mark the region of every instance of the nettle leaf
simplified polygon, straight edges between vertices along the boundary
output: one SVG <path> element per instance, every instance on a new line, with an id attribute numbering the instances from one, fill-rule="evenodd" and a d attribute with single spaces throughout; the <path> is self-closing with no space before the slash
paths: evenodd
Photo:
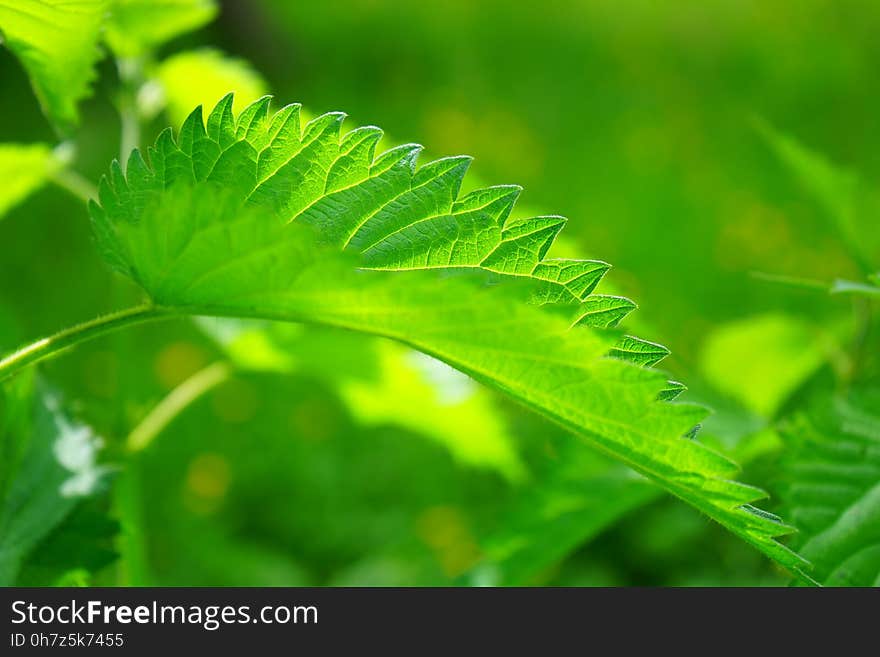
<path id="1" fill-rule="evenodd" d="M 792 421 L 785 431 L 786 438 L 792 445 L 783 462 L 783 484 L 780 491 L 786 509 L 800 530 L 796 537 L 796 546 L 814 565 L 813 577 L 826 585 L 847 586 L 880 586 L 880 414 L 880 391 L 873 390 L 835 400 Z"/>
<path id="2" fill-rule="evenodd" d="M 63 131 L 67 131 L 78 122 L 77 103 L 88 95 L 94 75 L 94 66 L 100 55 L 98 44 L 102 21 L 108 8 L 108 0 L 0 0 L 0 30 L 4 43 L 22 62 L 45 114 Z"/>
<path id="3" fill-rule="evenodd" d="M 11 209 L 45 184 L 61 164 L 54 158 L 51 147 L 43 144 L 0 144 L 0 178 L 3 182 L 0 192 L 0 219 Z"/>
<path id="4" fill-rule="evenodd" d="M 611 462 L 580 444 L 570 441 L 568 445 L 561 445 L 554 464 L 530 486 L 523 487 L 510 506 L 502 515 L 499 529 L 484 540 L 484 559 L 471 573 L 476 582 L 492 585 L 531 585 L 539 582 L 543 572 L 616 523 L 627 514 L 648 504 L 663 493 L 660 489 L 628 468 Z"/>
<path id="5" fill-rule="evenodd" d="M 164 43 L 180 35 L 198 28 L 213 20 L 217 12 L 216 3 L 212 0 L 113 0 L 112 11 L 107 22 L 105 39 L 113 51 L 118 55 L 124 57 L 137 57 L 145 55 Z"/>
<path id="6" fill-rule="evenodd" d="M 668 388 L 665 376 L 647 367 L 669 352 L 658 345 L 578 322 L 604 263 L 550 258 L 547 253 L 566 220 L 556 216 L 509 220 L 520 187 L 502 185 L 459 194 L 471 158 L 454 156 L 416 166 L 420 145 L 406 144 L 375 155 L 382 131 L 371 126 L 342 133 L 342 113 L 327 113 L 301 126 L 298 104 L 269 114 L 269 98 L 262 98 L 234 117 L 231 96 L 226 96 L 203 122 L 201 108 L 189 115 L 176 138 L 167 129 L 149 151 L 149 166 L 137 151 L 130 156 L 124 176 L 117 162 L 100 184 L 99 202 L 90 205 L 98 248 L 112 266 L 138 283 L 158 306 L 180 313 L 287 320 L 346 328 L 397 340 L 436 358 L 538 411 L 699 509 L 794 572 L 805 563 L 773 539 L 791 528 L 749 506 L 764 495 L 763 491 L 733 481 L 738 466 L 694 439 L 685 438 L 707 413 L 701 406 L 657 400 Z"/>

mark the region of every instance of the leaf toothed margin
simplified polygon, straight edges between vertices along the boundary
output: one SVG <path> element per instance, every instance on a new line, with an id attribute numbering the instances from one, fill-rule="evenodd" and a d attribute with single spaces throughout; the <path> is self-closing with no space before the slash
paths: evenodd
<path id="1" fill-rule="evenodd" d="M 471 158 L 452 156 L 417 166 L 419 145 L 406 144 L 375 155 L 382 130 L 367 126 L 342 134 L 343 113 L 328 113 L 300 126 L 300 105 L 288 105 L 270 116 L 268 96 L 255 102 L 234 118 L 229 94 L 203 119 L 200 107 L 186 119 L 176 139 L 168 128 L 149 151 L 149 166 L 136 150 L 129 159 L 126 176 L 117 162 L 100 184 L 100 202 L 90 205 L 97 243 L 109 263 L 139 283 L 157 304 L 191 313 L 259 317 L 331 324 L 397 339 L 438 358 L 511 396 L 587 440 L 594 447 L 628 465 L 703 512 L 799 576 L 807 563 L 774 539 L 793 529 L 751 505 L 766 493 L 733 480 L 738 466 L 690 437 L 706 412 L 695 405 L 669 401 L 684 389 L 650 368 L 669 353 L 664 347 L 610 329 L 636 306 L 625 299 L 591 294 L 609 266 L 600 261 L 545 258 L 566 219 L 554 215 L 514 220 L 510 215 L 521 189 L 507 184 L 458 195 Z M 532 308 L 549 309 L 546 313 L 465 298 L 431 296 L 444 282 L 416 287 L 425 271 L 475 271 L 504 280 L 527 280 L 532 286 Z M 296 264 L 292 223 L 311 226 L 326 248 L 359 254 L 360 272 L 373 272 L 373 278 L 331 281 L 338 289 L 309 294 L 308 266 Z M 569 311 L 568 331 L 549 334 L 530 333 L 557 308 Z M 183 186 L 196 191 L 184 211 L 160 205 L 171 189 Z M 221 193 L 238 201 L 232 211 L 217 211 L 212 204 Z M 455 305 L 427 301 L 455 298 Z"/>

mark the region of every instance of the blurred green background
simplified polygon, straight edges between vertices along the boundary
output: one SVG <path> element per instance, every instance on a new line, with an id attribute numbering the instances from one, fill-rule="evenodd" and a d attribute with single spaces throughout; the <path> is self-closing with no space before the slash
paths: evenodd
<path id="1" fill-rule="evenodd" d="M 572 252 L 613 262 L 612 286 L 641 305 L 634 322 L 641 334 L 673 349 L 663 367 L 721 409 L 714 432 L 733 449 L 749 427 L 724 425 L 724 409 L 742 404 L 713 389 L 700 362 L 708 339 L 729 322 L 764 313 L 784 313 L 811 326 L 832 325 L 848 310 L 847 302 L 767 283 L 750 275 L 753 271 L 823 279 L 859 276 L 819 206 L 800 188 L 755 127 L 762 120 L 871 180 L 880 178 L 880 6 L 874 0 L 734 0 L 513 2 L 490 0 L 432 3 L 356 0 L 316 3 L 263 0 L 224 2 L 216 22 L 163 48 L 166 53 L 207 44 L 249 61 L 281 102 L 301 101 L 312 113 L 341 109 L 357 124 L 379 124 L 394 140 L 424 142 L 431 156 L 473 154 L 475 173 L 486 183 L 521 183 L 524 205 L 571 218 L 565 232 Z M 567 436 L 541 420 L 489 395 L 525 473 L 516 477 L 497 464 L 469 464 L 436 440 L 386 418 L 369 422 L 327 378 L 307 366 L 288 373 L 237 374 L 190 407 L 116 479 L 104 505 L 122 524 L 121 559 L 99 571 L 92 582 L 202 585 L 475 584 L 508 581 L 491 555 L 511 513 L 527 526 L 536 486 L 552 491 L 558 504 L 573 503 L 546 534 L 563 548 L 509 581 L 558 585 L 693 584 L 774 584 L 786 581 L 767 561 L 698 514 L 639 482 L 609 500 L 633 495 L 630 511 L 588 540 L 578 530 L 608 511 L 603 498 L 588 506 L 597 479 L 609 484 L 608 466 L 588 453 L 569 454 Z M 125 304 L 135 293 L 106 269 L 91 246 L 86 210 L 62 191 L 50 189 L 28 200 L 0 223 L 1 344 L 8 346 Z M 127 332 L 89 344 L 45 367 L 46 375 L 108 442 L 107 457 L 154 404 L 185 378 L 222 356 L 217 346 L 188 322 L 180 321 Z M 5 50 L 0 52 L 0 142 L 54 140 L 18 62 Z M 119 121 L 108 99 L 115 92 L 116 70 L 105 60 L 94 98 L 83 104 L 80 168 L 95 180 L 119 150 L 106 127 Z M 341 354 L 374 353 L 376 343 L 354 341 Z M 766 486 L 758 460 L 744 477 Z M 148 141 L 167 121 L 160 117 L 151 126 Z"/>

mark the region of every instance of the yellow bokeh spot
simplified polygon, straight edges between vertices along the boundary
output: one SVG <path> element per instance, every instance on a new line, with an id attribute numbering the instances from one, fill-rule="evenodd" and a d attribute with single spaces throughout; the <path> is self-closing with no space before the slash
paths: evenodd
<path id="1" fill-rule="evenodd" d="M 155 375 L 161 384 L 168 389 L 172 389 L 204 367 L 208 360 L 206 353 L 200 347 L 188 342 L 175 342 L 168 345 L 159 352 L 154 364 Z"/>
<path id="2" fill-rule="evenodd" d="M 184 497 L 187 506 L 196 513 L 205 514 L 214 512 L 220 505 L 228 492 L 231 480 L 231 468 L 226 458 L 216 453 L 204 453 L 196 456 L 190 463 L 186 473 Z"/>
<path id="3" fill-rule="evenodd" d="M 462 574 L 476 563 L 480 556 L 479 549 L 460 511 L 452 506 L 435 506 L 427 509 L 420 514 L 416 521 L 416 530 L 421 540 L 433 550 L 445 573 L 452 578 Z"/>

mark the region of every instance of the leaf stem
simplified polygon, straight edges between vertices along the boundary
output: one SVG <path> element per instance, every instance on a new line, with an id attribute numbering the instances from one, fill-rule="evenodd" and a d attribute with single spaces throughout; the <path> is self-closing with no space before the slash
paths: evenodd
<path id="1" fill-rule="evenodd" d="M 197 399 L 215 387 L 228 379 L 232 371 L 230 365 L 219 360 L 192 375 L 176 387 L 152 409 L 130 433 L 127 442 L 127 449 L 131 452 L 137 452 L 148 446 L 156 436 L 170 424 L 183 410 Z"/>
<path id="2" fill-rule="evenodd" d="M 143 505 L 141 481 L 142 477 L 140 465 L 136 460 L 130 459 L 115 480 L 113 502 L 116 513 L 120 520 L 121 530 L 117 536 L 116 547 L 120 557 L 117 562 L 117 584 L 121 586 L 148 586 L 152 584 L 148 560 L 143 518 Z"/>
<path id="3" fill-rule="evenodd" d="M 142 80 L 143 73 L 142 62 L 136 58 L 125 58 L 116 60 L 119 73 L 121 84 L 117 105 L 120 117 L 121 127 L 119 163 L 124 173 L 131 152 L 140 146 L 141 134 L 141 119 L 137 105 L 137 89 Z"/>
<path id="4" fill-rule="evenodd" d="M 63 168 L 53 174 L 50 180 L 55 184 L 85 202 L 98 198 L 98 192 L 97 188 L 93 183 L 77 172 L 68 168 Z"/>
<path id="5" fill-rule="evenodd" d="M 140 145 L 140 122 L 133 104 L 126 102 L 120 109 L 121 130 L 120 147 L 120 165 L 124 171 L 127 164 L 129 154 Z"/>
<path id="6" fill-rule="evenodd" d="M 28 366 L 52 357 L 67 348 L 128 326 L 172 315 L 174 311 L 150 304 L 145 304 L 100 317 L 95 319 L 63 330 L 51 336 L 41 339 L 26 346 L 0 360 L 0 381 L 7 379 Z"/>
<path id="7" fill-rule="evenodd" d="M 753 278 L 767 282 L 814 291 L 827 294 L 830 291 L 831 285 L 825 282 L 818 280 L 800 277 L 767 273 L 759 271 L 754 271 L 749 273 Z"/>

